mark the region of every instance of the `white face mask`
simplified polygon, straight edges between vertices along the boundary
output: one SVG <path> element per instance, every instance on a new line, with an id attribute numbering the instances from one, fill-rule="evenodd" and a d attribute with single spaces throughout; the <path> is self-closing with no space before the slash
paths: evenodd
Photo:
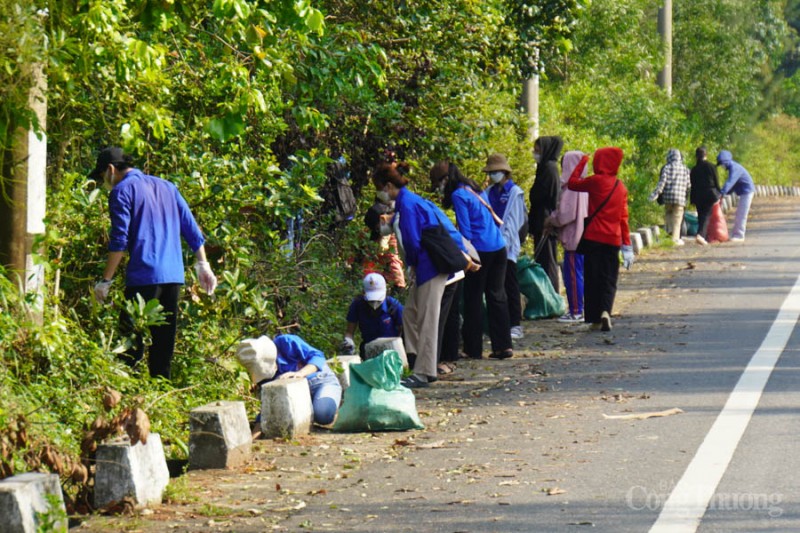
<path id="1" fill-rule="evenodd" d="M 502 181 L 506 174 L 502 171 L 497 171 L 493 172 L 487 173 L 491 181 L 496 184 Z"/>
<path id="2" fill-rule="evenodd" d="M 392 201 L 389 195 L 385 190 L 382 190 L 377 192 L 376 196 L 380 201 L 384 203 L 388 203 Z"/>
<path id="3" fill-rule="evenodd" d="M 380 226 L 380 230 L 379 232 L 381 236 L 386 236 L 391 235 L 392 231 L 392 226 L 389 224 L 383 224 L 383 222 Z"/>
<path id="4" fill-rule="evenodd" d="M 539 153 L 534 153 L 533 156 L 536 163 L 539 163 L 541 159 L 541 154 Z"/>
<path id="5" fill-rule="evenodd" d="M 382 302 L 383 301 L 368 301 L 367 303 L 369 304 L 372 309 L 376 310 L 381 306 Z"/>

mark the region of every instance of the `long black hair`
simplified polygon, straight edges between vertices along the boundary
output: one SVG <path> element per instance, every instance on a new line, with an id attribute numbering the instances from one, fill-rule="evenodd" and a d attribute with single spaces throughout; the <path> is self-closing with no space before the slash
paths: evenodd
<path id="1" fill-rule="evenodd" d="M 480 186 L 473 180 L 463 175 L 463 174 L 455 163 L 448 163 L 447 181 L 443 193 L 443 206 L 447 208 L 452 207 L 452 194 L 459 186 L 467 186 L 479 194 L 482 190 Z"/>

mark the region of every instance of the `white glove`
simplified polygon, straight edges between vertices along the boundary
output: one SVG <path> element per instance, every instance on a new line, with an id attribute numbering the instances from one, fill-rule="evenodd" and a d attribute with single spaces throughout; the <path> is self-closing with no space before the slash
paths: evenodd
<path id="1" fill-rule="evenodd" d="M 630 269 L 634 262 L 634 253 L 631 245 L 623 245 L 621 248 L 623 259 L 623 265 L 627 270 L 631 270 Z"/>
<path id="2" fill-rule="evenodd" d="M 277 371 L 277 349 L 275 345 L 268 336 L 262 336 L 256 339 L 245 339 L 238 345 L 236 355 L 238 360 L 248 371 L 251 377 L 252 382 L 256 384 L 273 377 Z"/>
<path id="3" fill-rule="evenodd" d="M 212 270 L 208 261 L 196 261 L 195 268 L 200 286 L 208 295 L 212 295 L 217 285 L 217 280 Z"/>
<path id="4" fill-rule="evenodd" d="M 343 355 L 351 355 L 355 353 L 355 343 L 352 337 L 348 336 L 344 336 L 340 349 Z"/>
<path id="5" fill-rule="evenodd" d="M 653 192 L 652 192 L 648 198 L 649 201 L 652 202 L 656 200 L 658 196 L 658 195 L 655 191 Z"/>
<path id="6" fill-rule="evenodd" d="M 94 293 L 96 298 L 99 303 L 105 303 L 105 301 L 108 297 L 112 282 L 111 280 L 101 280 L 95 284 L 94 289 Z"/>

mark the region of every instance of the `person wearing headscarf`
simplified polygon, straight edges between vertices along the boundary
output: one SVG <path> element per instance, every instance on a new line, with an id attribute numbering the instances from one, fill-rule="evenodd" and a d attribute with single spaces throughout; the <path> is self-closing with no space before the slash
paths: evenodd
<path id="1" fill-rule="evenodd" d="M 731 238 L 731 242 L 739 242 L 744 241 L 745 237 L 747 220 L 755 190 L 753 179 L 747 170 L 740 164 L 734 160 L 730 151 L 724 150 L 717 155 L 717 164 L 724 167 L 728 172 L 728 178 L 720 191 L 723 196 L 732 192 L 736 193 L 739 197 Z"/>
<path id="2" fill-rule="evenodd" d="M 557 237 L 546 231 L 545 221 L 557 208 L 560 189 L 560 176 L 558 164 L 563 146 L 563 140 L 557 136 L 543 136 L 535 140 L 534 147 L 534 157 L 537 163 L 535 178 L 529 194 L 530 209 L 529 214 L 529 228 L 533 237 L 535 250 L 534 260 L 542 266 L 557 293 L 560 289 L 557 256 Z"/>
<path id="3" fill-rule="evenodd" d="M 467 273 L 464 282 L 464 322 L 462 328 L 462 336 L 465 354 L 473 359 L 481 359 L 483 350 L 482 303 L 485 296 L 492 352 L 489 357 L 497 359 L 505 359 L 513 356 L 507 301 L 504 283 L 507 264 L 506 243 L 498 225 L 504 224 L 481 195 L 480 187 L 472 180 L 463 175 L 453 162 L 441 161 L 430 170 L 431 184 L 442 192 L 443 206 L 453 208 L 460 233 L 474 246 L 480 258 L 481 269 Z"/>
<path id="4" fill-rule="evenodd" d="M 483 169 L 493 185 L 483 192 L 483 197 L 492 207 L 494 211 L 502 220 L 501 232 L 506 243 L 507 262 L 504 286 L 507 298 L 511 339 L 523 339 L 521 323 L 522 312 L 520 291 L 517 276 L 517 260 L 521 250 L 520 232 L 525 224 L 528 216 L 524 198 L 524 191 L 512 180 L 512 170 L 505 156 L 501 154 L 493 154 L 488 157 L 486 165 Z"/>
<path id="5" fill-rule="evenodd" d="M 672 238 L 674 243 L 679 246 L 685 245 L 681 237 L 681 230 L 688 189 L 690 185 L 690 172 L 683 162 L 682 156 L 679 150 L 672 148 L 668 150 L 667 162 L 661 169 L 659 180 L 654 191 L 650 194 L 649 201 L 655 201 L 661 194 L 665 210 L 665 230 Z"/>
<path id="6" fill-rule="evenodd" d="M 696 241 L 702 245 L 706 244 L 708 224 L 712 208 L 721 199 L 721 194 L 716 167 L 707 160 L 707 149 L 702 146 L 696 149 L 696 165 L 690 170 L 690 202 L 696 206 L 698 214 L 698 227 Z"/>
<path id="7" fill-rule="evenodd" d="M 619 268 L 619 254 L 621 249 L 625 268 L 629 270 L 634 261 L 628 222 L 627 190 L 617 174 L 624 155 L 619 147 L 606 147 L 595 150 L 593 162 L 594 175 L 582 178 L 589 156 L 584 155 L 573 171 L 568 182 L 568 188 L 573 191 L 586 192 L 589 196 L 588 208 L 589 216 L 584 226 L 583 237 L 578 250 L 584 254 L 584 321 L 594 329 L 610 331 L 612 327 L 611 318 L 617 287 Z"/>
<path id="8" fill-rule="evenodd" d="M 562 272 L 568 303 L 568 312 L 557 320 L 567 323 L 583 322 L 584 262 L 584 256 L 576 251 L 584 229 L 584 218 L 588 216 L 588 193 L 573 191 L 568 188 L 569 179 L 573 171 L 585 154 L 580 151 L 567 151 L 562 158 L 561 189 L 559 204 L 557 208 L 546 221 L 546 225 L 555 229 L 564 250 Z M 584 166 L 582 177 L 586 177 L 587 170 Z"/>

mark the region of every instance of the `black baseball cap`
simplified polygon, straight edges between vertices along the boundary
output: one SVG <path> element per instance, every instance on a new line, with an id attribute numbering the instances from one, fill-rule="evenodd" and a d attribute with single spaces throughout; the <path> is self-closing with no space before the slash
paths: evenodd
<path id="1" fill-rule="evenodd" d="M 100 178 L 107 169 L 110 163 L 111 164 L 117 165 L 124 162 L 124 153 L 122 149 L 118 147 L 107 147 L 100 152 L 97 159 L 96 166 L 93 171 L 89 174 L 89 178 L 96 180 Z"/>

